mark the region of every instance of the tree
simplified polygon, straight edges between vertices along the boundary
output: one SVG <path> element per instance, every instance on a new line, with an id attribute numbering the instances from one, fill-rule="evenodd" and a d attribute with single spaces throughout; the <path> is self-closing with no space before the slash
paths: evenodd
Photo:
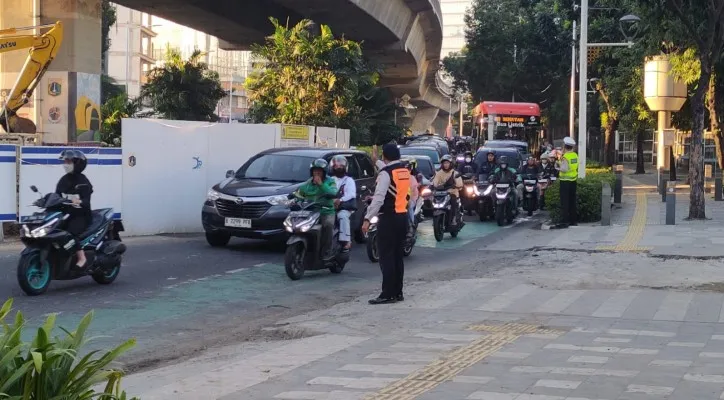
<path id="1" fill-rule="evenodd" d="M 573 10 L 572 2 L 567 0 L 475 0 L 465 16 L 466 27 L 466 45 L 463 52 L 444 58 L 443 65 L 454 79 L 456 87 L 467 89 L 476 100 L 533 102 L 540 105 L 548 121 L 554 123 L 566 123 L 568 110 L 568 81 L 570 74 L 571 16 L 568 10 Z"/>
<path id="2" fill-rule="evenodd" d="M 263 123 L 276 123 L 342 127 L 350 129 L 353 142 L 359 144 L 377 140 L 389 132 L 399 135 L 400 130 L 390 123 L 394 109 L 392 98 L 387 91 L 375 87 L 379 77 L 378 71 L 365 60 L 359 43 L 341 38 L 335 38 L 329 26 L 321 25 L 318 31 L 310 20 L 304 20 L 292 27 L 281 25 L 276 19 L 270 18 L 275 32 L 262 44 L 254 45 L 252 49 L 254 56 L 263 60 L 258 69 L 247 78 L 245 87 L 253 104 L 249 113 L 253 121 Z"/>
<path id="3" fill-rule="evenodd" d="M 693 127 L 691 139 L 691 151 L 689 167 L 689 180 L 691 185 L 689 219 L 705 219 L 704 175 L 703 166 L 703 146 L 706 103 L 706 96 L 709 91 L 712 77 L 715 72 L 715 68 L 722 60 L 722 53 L 724 49 L 724 0 L 641 0 L 648 4 L 653 5 L 662 16 L 661 21 L 673 21 L 665 27 L 669 32 L 670 41 L 680 48 L 690 48 L 694 49 L 699 60 L 701 72 L 694 92 L 690 99 L 691 108 L 693 113 Z"/>
<path id="4" fill-rule="evenodd" d="M 110 48 L 111 42 L 109 35 L 110 28 L 116 23 L 117 19 L 116 8 L 111 4 L 109 0 L 102 0 L 101 28 L 102 40 L 102 46 L 101 50 L 102 58 L 102 70 L 105 70 L 106 56 L 107 52 Z"/>
<path id="5" fill-rule="evenodd" d="M 117 84 L 115 79 L 107 75 L 101 75 L 101 103 L 104 104 L 110 99 L 118 96 L 125 93 L 125 86 Z"/>
<path id="6" fill-rule="evenodd" d="M 140 96 L 146 104 L 152 108 L 156 114 L 166 119 L 196 121 L 216 121 L 219 117 L 214 113 L 220 99 L 227 94 L 222 88 L 218 73 L 209 69 L 206 63 L 201 62 L 202 51 L 195 50 L 186 61 L 182 58 L 180 52 L 168 48 L 165 63 L 161 66 L 153 68 L 149 73 L 148 83 L 143 85 Z"/>
<path id="7" fill-rule="evenodd" d="M 141 108 L 140 102 L 136 99 L 130 100 L 126 93 L 121 93 L 116 96 L 109 99 L 101 106 L 101 114 L 103 117 L 101 128 L 101 142 L 109 146 L 120 147 L 122 136 L 121 126 L 122 118 L 131 118 L 136 116 L 139 112 Z"/>

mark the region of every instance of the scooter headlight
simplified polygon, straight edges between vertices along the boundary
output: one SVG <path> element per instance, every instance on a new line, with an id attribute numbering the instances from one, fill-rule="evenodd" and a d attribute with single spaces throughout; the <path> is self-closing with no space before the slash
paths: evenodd
<path id="1" fill-rule="evenodd" d="M 370 224 L 377 224 L 379 220 L 378 216 L 375 216 L 373 217 L 369 220 Z"/>
<path id="2" fill-rule="evenodd" d="M 59 218 L 54 218 L 45 224 L 41 226 L 30 231 L 28 236 L 34 238 L 39 238 L 47 236 L 51 232 L 55 229 L 60 220 Z M 27 231 L 27 228 L 24 230 Z"/>
<path id="3" fill-rule="evenodd" d="M 432 191 L 428 188 L 427 187 L 422 190 L 421 195 L 423 197 L 427 197 L 432 195 Z"/>
<path id="4" fill-rule="evenodd" d="M 474 192 L 474 188 L 473 186 L 470 186 L 466 187 L 466 193 L 469 194 L 473 194 Z"/>

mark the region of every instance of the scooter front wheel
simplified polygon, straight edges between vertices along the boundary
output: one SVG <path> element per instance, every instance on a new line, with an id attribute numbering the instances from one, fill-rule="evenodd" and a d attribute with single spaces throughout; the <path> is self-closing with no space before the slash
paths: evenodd
<path id="1" fill-rule="evenodd" d="M 35 251 L 24 255 L 20 258 L 17 269 L 17 276 L 18 282 L 22 290 L 29 296 L 37 296 L 46 292 L 51 282 L 51 267 L 48 259 L 41 261 L 40 251 Z"/>
<path id="2" fill-rule="evenodd" d="M 295 243 L 295 244 L 288 246 L 285 252 L 285 271 L 289 278 L 293 280 L 298 280 L 303 277 L 305 270 L 304 262 L 305 254 L 305 249 L 303 243 Z"/>
<path id="3" fill-rule="evenodd" d="M 445 231 L 445 215 L 438 215 L 434 217 L 433 224 L 434 238 L 435 236 L 436 241 L 440 242 L 443 240 Z"/>
<path id="4" fill-rule="evenodd" d="M 505 207 L 502 205 L 497 205 L 495 211 L 495 218 L 497 222 L 498 226 L 504 226 L 505 224 Z"/>
<path id="5" fill-rule="evenodd" d="M 369 232 L 367 239 L 366 248 L 368 257 L 371 262 L 375 263 L 379 261 L 379 257 L 377 239 L 377 235 L 376 231 L 374 232 Z"/>

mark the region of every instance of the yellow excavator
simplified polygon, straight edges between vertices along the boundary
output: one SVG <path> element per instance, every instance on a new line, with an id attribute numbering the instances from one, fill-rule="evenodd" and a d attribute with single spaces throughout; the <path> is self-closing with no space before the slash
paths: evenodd
<path id="1" fill-rule="evenodd" d="M 28 102 L 33 91 L 37 86 L 57 53 L 63 38 L 63 27 L 60 21 L 53 24 L 4 29 L 0 30 L 0 53 L 24 49 L 29 49 L 29 54 L 14 86 L 4 99 L 4 103 L 0 103 L 0 126 L 8 133 L 36 133 L 36 125 L 32 120 L 20 117 L 15 113 Z M 37 35 L 21 35 L 20 32 L 32 31 L 36 29 L 49 29 L 44 33 Z"/>

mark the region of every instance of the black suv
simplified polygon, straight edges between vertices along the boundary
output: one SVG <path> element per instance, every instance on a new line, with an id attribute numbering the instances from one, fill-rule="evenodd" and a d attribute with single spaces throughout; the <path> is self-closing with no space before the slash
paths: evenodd
<path id="1" fill-rule="evenodd" d="M 288 196 L 310 177 L 310 166 L 315 159 L 321 158 L 330 161 L 333 156 L 341 154 L 348 159 L 348 174 L 357 182 L 358 210 L 352 215 L 351 224 L 355 239 L 359 242 L 365 240 L 360 230 L 366 208 L 365 197 L 374 193 L 375 179 L 374 165 L 368 154 L 358 150 L 318 148 L 277 148 L 264 151 L 252 157 L 235 172 L 231 170 L 227 172 L 227 178 L 209 190 L 202 209 L 202 221 L 208 243 L 213 246 L 225 246 L 232 236 L 257 239 L 275 239 L 287 236 L 282 224 L 289 212 L 286 202 Z"/>

